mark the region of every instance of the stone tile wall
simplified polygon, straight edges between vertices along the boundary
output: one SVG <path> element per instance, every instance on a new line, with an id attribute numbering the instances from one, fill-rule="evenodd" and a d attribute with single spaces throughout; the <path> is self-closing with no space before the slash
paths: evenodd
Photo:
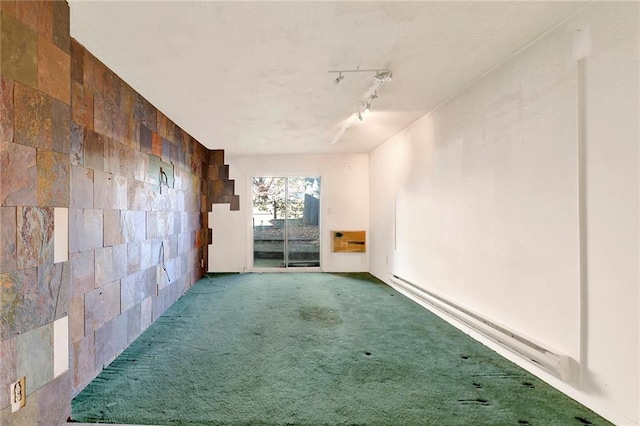
<path id="1" fill-rule="evenodd" d="M 71 271 L 70 333 L 73 376 L 71 393 L 76 394 L 190 287 L 207 270 L 206 242 L 208 238 L 208 214 L 212 202 L 232 202 L 233 193 L 210 196 L 212 188 L 220 181 L 229 182 L 228 175 L 209 176 L 210 160 L 224 161 L 223 152 L 209 151 L 136 92 L 76 41 L 71 40 L 70 220 L 71 224 L 69 247 Z"/>
<path id="2" fill-rule="evenodd" d="M 207 221 L 212 203 L 231 203 L 234 210 L 239 205 L 222 151 L 210 151 L 176 125 L 69 36 L 69 7 L 65 1 L 0 1 L 1 16 L 0 117 L 0 425 L 59 424 L 70 415 L 70 400 L 195 282 L 207 270 L 206 244 L 210 234 Z M 69 262 L 53 263 L 54 231 L 54 207 L 69 208 Z M 54 356 L 54 321 L 68 316 L 69 372 L 53 377 L 61 359 Z M 27 406 L 14 414 L 10 414 L 8 384 L 27 373 Z"/>
<path id="3" fill-rule="evenodd" d="M 69 371 L 55 377 L 54 321 L 69 316 L 71 287 L 70 262 L 54 263 L 54 207 L 68 208 L 70 201 L 70 124 L 71 116 L 69 10 L 66 1 L 43 2 L 1 1 L 0 6 L 0 26 L 1 36 L 0 67 L 0 425 L 46 425 L 65 420 L 70 414 L 69 405 L 72 375 Z M 27 406 L 14 414 L 10 413 L 9 384 L 26 375 Z M 65 368 L 68 364 L 66 352 L 64 358 L 56 361 Z"/>

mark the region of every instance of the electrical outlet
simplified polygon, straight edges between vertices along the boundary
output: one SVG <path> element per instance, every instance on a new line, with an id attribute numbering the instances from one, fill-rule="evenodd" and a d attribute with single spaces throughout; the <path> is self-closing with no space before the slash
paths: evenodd
<path id="1" fill-rule="evenodd" d="M 10 384 L 10 397 L 12 412 L 13 413 L 24 407 L 26 404 L 26 378 L 22 377 L 17 381 Z"/>

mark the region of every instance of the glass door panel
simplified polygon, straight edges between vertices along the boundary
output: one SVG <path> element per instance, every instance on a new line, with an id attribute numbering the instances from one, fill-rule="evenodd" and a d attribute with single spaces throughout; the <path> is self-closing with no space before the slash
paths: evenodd
<path id="1" fill-rule="evenodd" d="M 286 210 L 287 217 L 285 254 L 286 254 L 286 267 L 315 267 L 320 266 L 319 221 L 320 202 L 319 198 L 320 192 L 320 177 L 304 177 L 302 178 L 289 178 L 287 191 L 288 195 Z"/>
<path id="2" fill-rule="evenodd" d="M 254 177 L 253 182 L 253 250 L 254 268 L 278 268 L 320 266 L 319 220 L 320 204 L 320 177 Z"/>
<path id="3" fill-rule="evenodd" d="M 285 203 L 286 179 L 279 177 L 255 177 L 253 181 L 253 231 L 254 235 L 253 248 L 254 267 L 284 267 L 285 263 L 284 255 L 285 251 L 284 246 L 285 235 L 284 220 L 285 212 L 284 207 Z"/>

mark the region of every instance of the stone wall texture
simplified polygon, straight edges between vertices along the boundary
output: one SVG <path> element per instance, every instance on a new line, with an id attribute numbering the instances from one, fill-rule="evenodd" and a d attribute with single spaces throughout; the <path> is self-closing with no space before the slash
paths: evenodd
<path id="1" fill-rule="evenodd" d="M 42 2 L 1 1 L 0 6 L 0 246 L 0 425 L 50 425 L 67 419 L 70 414 L 69 401 L 71 397 L 72 370 L 54 377 L 53 321 L 70 315 L 71 276 L 70 262 L 54 263 L 54 207 L 68 208 L 70 200 L 70 123 L 71 115 L 69 9 L 66 1 Z M 9 384 L 26 375 L 27 406 L 12 415 L 10 408 Z"/>
<path id="2" fill-rule="evenodd" d="M 0 127 L 0 425 L 59 424 L 70 416 L 70 400 L 207 271 L 208 216 L 212 203 L 228 203 L 237 211 L 239 203 L 222 150 L 208 150 L 173 122 L 69 36 L 69 7 L 66 1 L 1 1 Z M 69 316 L 69 371 L 54 378 L 48 365 L 52 363 L 52 338 L 48 337 L 54 320 Z M 53 263 L 54 207 L 69 208 L 69 261 Z M 39 371 L 27 379 L 27 406 L 14 414 L 10 412 L 8 388 L 24 371 Z"/>

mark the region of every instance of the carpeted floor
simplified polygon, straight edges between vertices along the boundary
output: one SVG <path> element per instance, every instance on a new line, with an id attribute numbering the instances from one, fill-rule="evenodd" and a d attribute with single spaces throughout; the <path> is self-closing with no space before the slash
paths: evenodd
<path id="1" fill-rule="evenodd" d="M 368 274 L 278 273 L 270 274 L 213 275 L 200 281 L 72 401 L 73 420 L 85 422 L 124 423 L 167 425 L 489 425 L 564 425 L 609 424 L 598 416 L 480 344 Z"/>

